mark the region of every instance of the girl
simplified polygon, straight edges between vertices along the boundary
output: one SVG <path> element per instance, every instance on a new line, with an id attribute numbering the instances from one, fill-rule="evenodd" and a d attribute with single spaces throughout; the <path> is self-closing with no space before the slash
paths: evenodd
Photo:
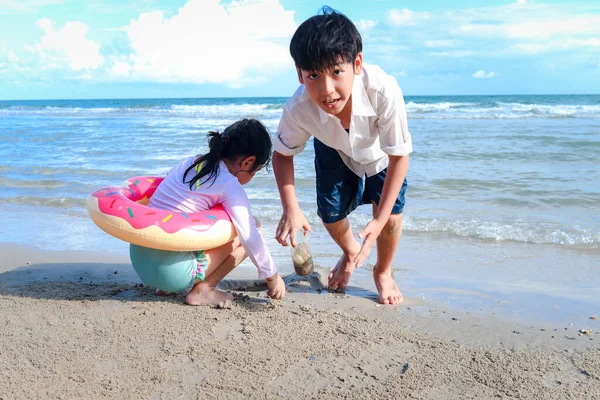
<path id="1" fill-rule="evenodd" d="M 271 298 L 280 299 L 285 296 L 285 286 L 276 269 L 260 230 L 260 224 L 253 218 L 247 196 L 242 186 L 250 181 L 258 170 L 268 164 L 272 145 L 268 132 L 261 122 L 254 119 L 243 119 L 226 128 L 223 133 L 209 132 L 209 153 L 186 158 L 171 170 L 151 198 L 149 206 L 155 208 L 190 213 L 209 209 L 217 204 L 222 204 L 233 222 L 238 236 L 232 241 L 215 249 L 192 252 L 176 252 L 152 249 L 130 244 L 130 255 L 133 266 L 142 281 L 149 286 L 157 288 L 157 295 L 184 290 L 192 286 L 186 297 L 186 303 L 190 305 L 215 304 L 227 300 L 234 300 L 232 295 L 214 287 L 244 259 L 249 256 L 258 269 L 259 278 L 266 280 L 269 289 L 268 294 Z"/>

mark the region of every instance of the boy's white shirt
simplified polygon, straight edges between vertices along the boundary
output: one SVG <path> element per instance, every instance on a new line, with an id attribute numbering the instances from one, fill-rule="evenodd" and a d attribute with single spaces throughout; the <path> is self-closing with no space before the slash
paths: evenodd
<path id="1" fill-rule="evenodd" d="M 218 174 L 214 182 L 201 183 L 200 189 L 190 190 L 189 184 L 183 183 L 183 175 L 189 166 L 193 165 L 196 155 L 183 160 L 171 170 L 152 196 L 148 205 L 153 208 L 191 213 L 207 210 L 221 203 L 229 215 L 235 227 L 240 242 L 257 268 L 259 278 L 263 279 L 273 276 L 277 271 L 266 243 L 256 226 L 247 195 L 237 178 L 230 173 L 224 163 L 220 161 Z M 193 169 L 186 178 L 187 181 L 196 174 Z M 202 181 L 208 177 L 204 176 Z"/>
<path id="2" fill-rule="evenodd" d="M 303 84 L 299 87 L 293 96 L 286 102 L 276 135 L 273 141 L 275 151 L 287 156 L 295 155 L 303 150 L 309 138 L 313 136 L 328 146 L 337 150 L 345 164 L 358 176 L 372 176 L 387 168 L 389 161 L 388 155 L 403 156 L 412 152 L 412 139 L 408 129 L 405 105 L 402 92 L 394 77 L 386 74 L 379 66 L 364 64 L 362 74 L 355 76 L 352 92 L 352 115 L 349 133 L 344 130 L 338 117 L 325 112 L 310 98 Z"/>

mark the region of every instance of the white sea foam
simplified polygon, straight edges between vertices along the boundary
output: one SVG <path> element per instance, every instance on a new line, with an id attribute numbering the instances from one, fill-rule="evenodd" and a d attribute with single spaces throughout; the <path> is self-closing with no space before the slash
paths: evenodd
<path id="1" fill-rule="evenodd" d="M 526 243 L 563 245 L 569 247 L 600 249 L 600 230 L 589 228 L 584 228 L 577 225 L 569 226 L 558 226 L 554 224 L 531 221 L 519 220 L 507 222 L 474 219 L 460 220 L 448 218 L 427 218 L 406 216 L 404 227 L 405 232 L 426 233 L 485 240 L 500 241 L 512 241 Z"/>
<path id="2" fill-rule="evenodd" d="M 431 103 L 414 101 L 407 102 L 406 107 L 409 118 L 418 119 L 503 119 L 548 118 L 553 119 L 567 118 L 600 119 L 600 105 L 546 104 L 492 101 L 470 102 L 458 102 L 444 101 Z M 283 103 L 272 102 L 258 103 L 206 104 L 172 104 L 156 105 L 152 104 L 123 107 L 67 107 L 45 106 L 12 106 L 0 108 L 0 114 L 18 115 L 29 114 L 54 115 L 132 114 L 149 113 L 156 115 L 184 116 L 220 119 L 227 118 L 236 119 L 245 116 L 249 116 L 268 119 L 279 119 L 283 109 Z"/>
<path id="3" fill-rule="evenodd" d="M 600 105 L 571 105 L 559 104 L 553 105 L 535 104 L 507 103 L 499 102 L 492 104 L 487 104 L 483 105 L 475 103 L 433 103 L 419 104 L 411 102 L 407 104 L 407 111 L 409 118 L 420 119 L 514 119 L 537 118 L 567 118 L 600 119 Z"/>
<path id="4" fill-rule="evenodd" d="M 600 249 L 600 230 L 581 227 L 577 225 L 569 226 L 560 226 L 548 223 L 542 224 L 535 221 L 529 221 L 521 220 L 509 222 L 496 221 L 492 219 L 486 220 L 473 219 L 469 220 L 453 219 L 451 217 L 435 218 L 405 216 L 403 230 L 410 234 L 426 234 L 440 236 L 459 237 L 480 240 L 504 242 L 508 241 L 525 243 L 559 245 L 569 247 L 585 249 Z M 263 223 L 276 224 L 281 216 L 281 209 L 277 206 L 272 207 L 257 207 L 255 212 L 257 216 Z M 356 233 L 373 218 L 367 211 L 361 210 L 350 215 L 349 219 Z M 305 215 L 312 227 L 321 227 L 322 223 L 313 206 L 305 209 Z M 259 199 L 253 198 L 254 203 Z"/>
<path id="5" fill-rule="evenodd" d="M 0 114 L 16 116 L 23 115 L 57 115 L 61 116 L 78 115 L 78 116 L 104 114 L 144 114 L 197 117 L 208 118 L 216 118 L 220 119 L 227 118 L 238 119 L 242 117 L 273 118 L 279 118 L 283 107 L 269 103 L 264 104 L 238 104 L 216 105 L 179 105 L 136 107 L 56 107 L 52 106 L 36 107 L 13 106 L 13 107 L 0 108 Z"/>
<path id="6" fill-rule="evenodd" d="M 458 108 L 471 107 L 477 107 L 479 103 L 465 102 L 451 102 L 429 103 L 416 103 L 411 101 L 406 104 L 406 108 L 408 112 L 432 112 L 442 110 L 449 110 Z"/>

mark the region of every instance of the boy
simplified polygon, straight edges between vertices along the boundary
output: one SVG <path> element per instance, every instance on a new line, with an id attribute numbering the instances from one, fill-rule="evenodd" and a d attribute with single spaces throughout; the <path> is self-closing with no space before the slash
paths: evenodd
<path id="1" fill-rule="evenodd" d="M 309 232 L 311 227 L 299 207 L 295 194 L 293 156 L 303 150 L 311 135 L 314 139 L 318 214 L 330 235 L 344 253 L 329 276 L 329 289 L 344 290 L 354 269 L 361 266 L 368 256 L 373 245 L 377 240 L 377 259 L 373 273 L 381 304 L 399 304 L 403 298 L 392 277 L 392 263 L 401 235 L 406 186 L 406 176 L 412 144 L 411 137 L 407 127 L 405 106 L 402 93 L 395 79 L 374 65 L 364 65 L 362 61 L 362 39 L 354 24 L 342 14 L 324 6 L 322 14 L 311 17 L 299 26 L 291 41 L 290 51 L 296 66 L 300 87 L 286 103 L 274 143 L 273 167 L 282 201 L 283 212 L 275 237 L 283 246 L 296 245 L 295 236 L 300 227 Z M 373 218 L 357 236 L 364 241 L 362 245 L 354 238 L 347 216 L 360 204 L 373 204 Z"/>

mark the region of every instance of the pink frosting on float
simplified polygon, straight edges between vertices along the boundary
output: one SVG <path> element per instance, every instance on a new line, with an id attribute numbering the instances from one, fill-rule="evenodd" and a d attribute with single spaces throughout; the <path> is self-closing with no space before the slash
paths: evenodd
<path id="1" fill-rule="evenodd" d="M 169 234 L 177 232 L 184 228 L 199 231 L 207 231 L 219 220 L 232 221 L 221 205 L 216 206 L 209 210 L 193 213 L 184 213 L 151 208 L 137 202 L 148 201 L 164 178 L 160 177 L 141 176 L 131 178 L 121 187 L 106 187 L 97 190 L 90 195 L 98 199 L 99 210 L 104 214 L 120 218 L 126 221 L 135 229 L 143 229 L 150 226 L 156 225 Z"/>

